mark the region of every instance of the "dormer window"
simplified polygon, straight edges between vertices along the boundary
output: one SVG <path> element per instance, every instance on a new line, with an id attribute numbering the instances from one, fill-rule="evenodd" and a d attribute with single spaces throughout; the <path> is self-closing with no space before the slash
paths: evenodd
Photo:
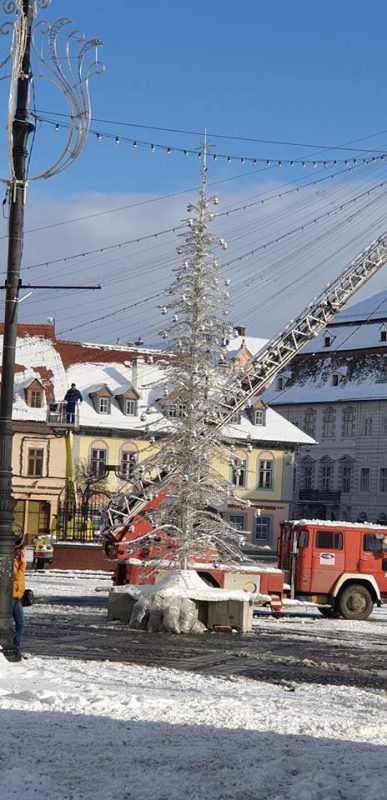
<path id="1" fill-rule="evenodd" d="M 94 391 L 89 393 L 89 395 L 93 403 L 94 409 L 98 414 L 110 415 L 111 411 L 111 405 L 112 393 L 107 385 L 103 385 Z"/>
<path id="2" fill-rule="evenodd" d="M 332 334 L 327 331 L 326 331 L 323 338 L 323 343 L 325 348 L 327 348 L 331 346 L 333 342 L 335 337 Z"/>
<path id="3" fill-rule="evenodd" d="M 340 377 L 338 373 L 334 373 L 332 376 L 332 386 L 336 387 L 339 385 L 340 381 Z"/>
<path id="4" fill-rule="evenodd" d="M 137 415 L 137 401 L 134 399 L 128 399 L 128 397 L 125 401 L 125 414 L 128 415 L 133 416 Z"/>
<path id="5" fill-rule="evenodd" d="M 125 390 L 126 391 L 121 391 L 115 395 L 117 401 L 121 411 L 124 415 L 129 416 L 137 416 L 138 412 L 138 405 L 139 395 L 132 385 L 130 383 Z"/>
<path id="6" fill-rule="evenodd" d="M 261 408 L 257 409 L 255 409 L 254 416 L 254 424 L 260 426 L 265 426 L 265 421 L 266 413 L 265 409 Z"/>
<path id="7" fill-rule="evenodd" d="M 111 406 L 111 402 L 109 397 L 99 397 L 98 400 L 98 412 L 101 414 L 110 414 Z"/>
<path id="8" fill-rule="evenodd" d="M 30 393 L 30 401 L 29 405 L 33 408 L 41 408 L 43 403 L 42 402 L 42 391 L 36 390 L 32 390 Z"/>
<path id="9" fill-rule="evenodd" d="M 279 391 L 283 390 L 285 386 L 285 379 L 283 376 L 279 376 L 276 380 L 276 390 Z"/>
<path id="10" fill-rule="evenodd" d="M 45 400 L 43 386 L 38 379 L 34 379 L 30 384 L 25 390 L 25 397 L 27 405 L 32 408 L 42 408 Z"/>
<path id="11" fill-rule="evenodd" d="M 387 341 L 387 328 L 384 324 L 380 330 L 380 341 L 386 343 Z"/>

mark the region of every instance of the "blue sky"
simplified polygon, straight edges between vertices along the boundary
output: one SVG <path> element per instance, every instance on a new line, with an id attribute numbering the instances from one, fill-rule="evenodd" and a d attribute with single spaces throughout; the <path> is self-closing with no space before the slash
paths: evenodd
<path id="1" fill-rule="evenodd" d="M 227 0 L 198 1 L 193 5 L 175 1 L 136 3 L 119 0 L 109 4 L 88 0 L 54 0 L 45 15 L 51 20 L 67 15 L 90 36 L 105 40 L 99 54 L 107 67 L 104 76 L 91 80 L 93 117 L 116 121 L 116 125 L 93 121 L 95 130 L 172 146 L 197 148 L 202 137 L 121 125 L 127 123 L 192 131 L 208 130 L 224 136 L 298 142 L 299 146 L 210 138 L 210 152 L 266 158 L 311 158 L 319 149 L 352 141 L 354 150 L 334 150 L 337 157 L 363 154 L 359 148 L 387 149 L 387 121 L 384 109 L 386 4 L 375 0 L 366 4 L 350 0 L 318 2 L 276 0 L 232 3 Z M 91 135 L 82 155 L 66 172 L 48 181 L 31 184 L 28 195 L 24 266 L 142 235 L 173 225 L 181 218 L 189 193 L 121 212 L 36 232 L 31 229 L 154 198 L 160 195 L 178 193 L 197 185 L 200 165 L 196 158 L 175 154 L 169 156 L 105 139 L 99 145 Z M 114 262 L 89 263 L 88 279 L 102 280 L 103 290 L 98 299 L 36 294 L 21 307 L 24 321 L 43 321 L 48 314 L 56 316 L 58 329 L 66 330 L 67 320 L 81 314 L 91 325 L 73 335 L 109 340 L 118 335 L 140 335 L 140 323 L 145 319 L 145 335 L 154 336 L 154 308 L 150 304 L 138 315 L 118 316 L 114 326 L 102 329 L 91 322 L 105 307 L 144 297 L 145 250 L 137 265 L 138 253 L 123 253 L 121 267 L 129 273 L 113 290 L 106 279 Z M 215 183 L 223 207 L 279 186 L 290 186 L 300 173 L 289 169 L 253 170 L 245 166 L 209 160 L 209 181 Z M 262 321 L 262 309 L 255 317 L 250 308 L 249 330 L 256 335 L 272 334 L 321 288 L 317 274 L 315 285 L 302 286 L 295 299 Z M 63 140 L 64 132 L 42 124 L 37 131 L 31 163 L 32 170 L 47 163 Z M 380 228 L 382 216 L 378 207 L 373 229 L 364 222 L 364 237 L 350 249 L 351 233 L 336 232 L 330 255 L 330 279 L 345 264 L 331 255 L 344 243 L 348 246 L 342 257 L 352 257 Z M 36 106 L 39 111 L 64 112 L 63 100 L 36 81 Z M 286 231 L 288 206 L 279 204 L 268 221 L 271 231 Z M 171 254 L 157 277 L 160 292 L 170 279 Z M 34 278 L 63 278 L 63 264 L 48 271 L 34 272 Z M 365 290 L 368 294 L 381 290 L 386 280 L 379 278 Z M 242 322 L 245 307 L 242 298 L 236 308 L 235 324 Z M 248 267 L 252 275 L 265 267 L 262 257 Z M 263 220 L 259 215 L 250 221 L 252 243 L 254 219 L 259 227 Z M 328 194 L 318 207 L 320 211 L 332 202 Z M 7 87 L 4 83 L 0 100 L 4 111 Z M 319 158 L 333 157 L 331 151 L 324 149 Z M 364 186 L 372 184 L 372 175 L 364 177 Z M 236 253 L 231 231 L 230 254 Z M 156 247 L 148 257 L 158 258 Z M 329 251 L 328 241 L 324 241 L 324 253 Z M 246 271 L 242 263 L 241 276 L 246 279 Z M 239 276 L 234 274 L 234 286 L 238 286 Z M 83 274 L 80 261 L 77 278 Z M 171 238 L 170 254 L 175 245 Z"/>
<path id="2" fill-rule="evenodd" d="M 105 42 L 100 54 L 106 65 L 105 77 L 92 81 L 93 114 L 99 118 L 190 130 L 208 130 L 228 135 L 332 145 L 339 144 L 387 128 L 384 111 L 386 5 L 381 2 L 314 2 L 278 0 L 234 3 L 217 0 L 187 4 L 175 1 L 136 3 L 119 0 L 109 4 L 87 0 L 53 0 L 48 16 L 52 19 L 67 14 L 91 37 L 100 36 Z M 183 158 L 165 159 L 135 152 L 124 153 L 107 142 L 102 156 L 92 140 L 83 156 L 70 171 L 49 186 L 48 191 L 57 193 L 76 187 L 100 191 L 162 192 L 188 186 L 196 167 L 185 162 Z M 99 124 L 95 126 L 116 133 L 185 146 L 198 146 L 198 137 L 157 133 Z M 242 155 L 307 155 L 309 148 L 273 147 L 250 143 L 227 142 L 225 148 Z M 52 138 L 39 131 L 42 150 L 46 141 L 52 144 Z M 44 90 L 37 87 L 38 108 L 44 97 Z M 51 98 L 50 107 L 60 110 L 62 105 Z"/>

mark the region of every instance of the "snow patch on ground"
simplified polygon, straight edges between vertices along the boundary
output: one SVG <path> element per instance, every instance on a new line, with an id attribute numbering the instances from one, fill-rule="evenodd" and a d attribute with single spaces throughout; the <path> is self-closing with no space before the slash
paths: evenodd
<path id="1" fill-rule="evenodd" d="M 344 686 L 297 684 L 270 684 L 239 678 L 225 679 L 192 673 L 127 664 L 36 657 L 11 665 L 0 654 L 1 800 L 117 800 L 341 800 L 379 800 L 385 794 L 385 767 L 387 751 L 387 696 Z M 100 573 L 73 573 L 69 575 L 54 571 L 29 575 L 29 585 L 42 597 L 92 596 L 96 586 L 110 586 L 110 577 Z M 386 631 L 386 609 L 376 611 L 369 623 L 349 623 L 310 616 L 301 621 L 290 614 L 280 620 L 262 617 L 266 625 L 320 625 L 336 631 L 352 629 L 355 638 Z"/>
<path id="2" fill-rule="evenodd" d="M 131 665 L 36 658 L 11 666 L 0 656 L 0 702 L 3 736 L 3 800 L 28 799 L 45 794 L 52 800 L 63 798 L 102 800 L 124 798 L 147 800 L 180 800 L 184 797 L 215 800 L 243 798 L 273 800 L 323 800 L 337 798 L 348 800 L 375 800 L 383 795 L 387 700 L 353 688 L 301 685 L 291 692 L 287 686 L 263 684 L 243 679 L 227 680 L 188 673 Z"/>

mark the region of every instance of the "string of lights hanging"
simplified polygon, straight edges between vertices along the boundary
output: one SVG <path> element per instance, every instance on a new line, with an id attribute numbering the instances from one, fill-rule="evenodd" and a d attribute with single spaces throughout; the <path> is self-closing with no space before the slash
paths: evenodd
<path id="1" fill-rule="evenodd" d="M 245 155 L 236 155 L 212 151 L 207 155 L 207 159 L 214 161 L 218 160 L 230 165 L 237 164 L 241 166 L 248 165 L 252 166 L 263 165 L 267 167 L 299 167 L 303 168 L 310 167 L 334 168 L 340 166 L 347 166 L 372 161 L 383 160 L 387 159 L 387 152 L 383 152 L 369 156 L 352 156 L 348 158 L 321 159 L 279 158 Z M 112 141 L 117 147 L 121 144 L 129 144 L 132 150 L 142 150 L 151 154 L 160 153 L 170 156 L 174 154 L 180 154 L 186 157 L 193 156 L 199 159 L 203 159 L 203 152 L 202 148 L 183 147 L 170 144 L 165 144 L 128 137 L 90 127 L 87 135 L 93 135 L 98 143 L 105 140 Z M 33 114 L 35 125 L 44 124 L 51 126 L 54 131 L 70 128 L 70 123 L 65 121 Z"/>

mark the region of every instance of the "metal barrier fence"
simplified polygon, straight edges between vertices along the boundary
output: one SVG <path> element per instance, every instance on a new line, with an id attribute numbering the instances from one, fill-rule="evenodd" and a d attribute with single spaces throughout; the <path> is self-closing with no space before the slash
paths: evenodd
<path id="1" fill-rule="evenodd" d="M 100 537 L 101 519 L 102 514 L 109 502 L 110 496 L 99 493 L 88 498 L 86 502 L 83 498 L 76 506 L 68 502 L 64 502 L 58 506 L 58 511 L 55 532 L 57 541 L 72 541 L 89 543 L 98 542 Z"/>

